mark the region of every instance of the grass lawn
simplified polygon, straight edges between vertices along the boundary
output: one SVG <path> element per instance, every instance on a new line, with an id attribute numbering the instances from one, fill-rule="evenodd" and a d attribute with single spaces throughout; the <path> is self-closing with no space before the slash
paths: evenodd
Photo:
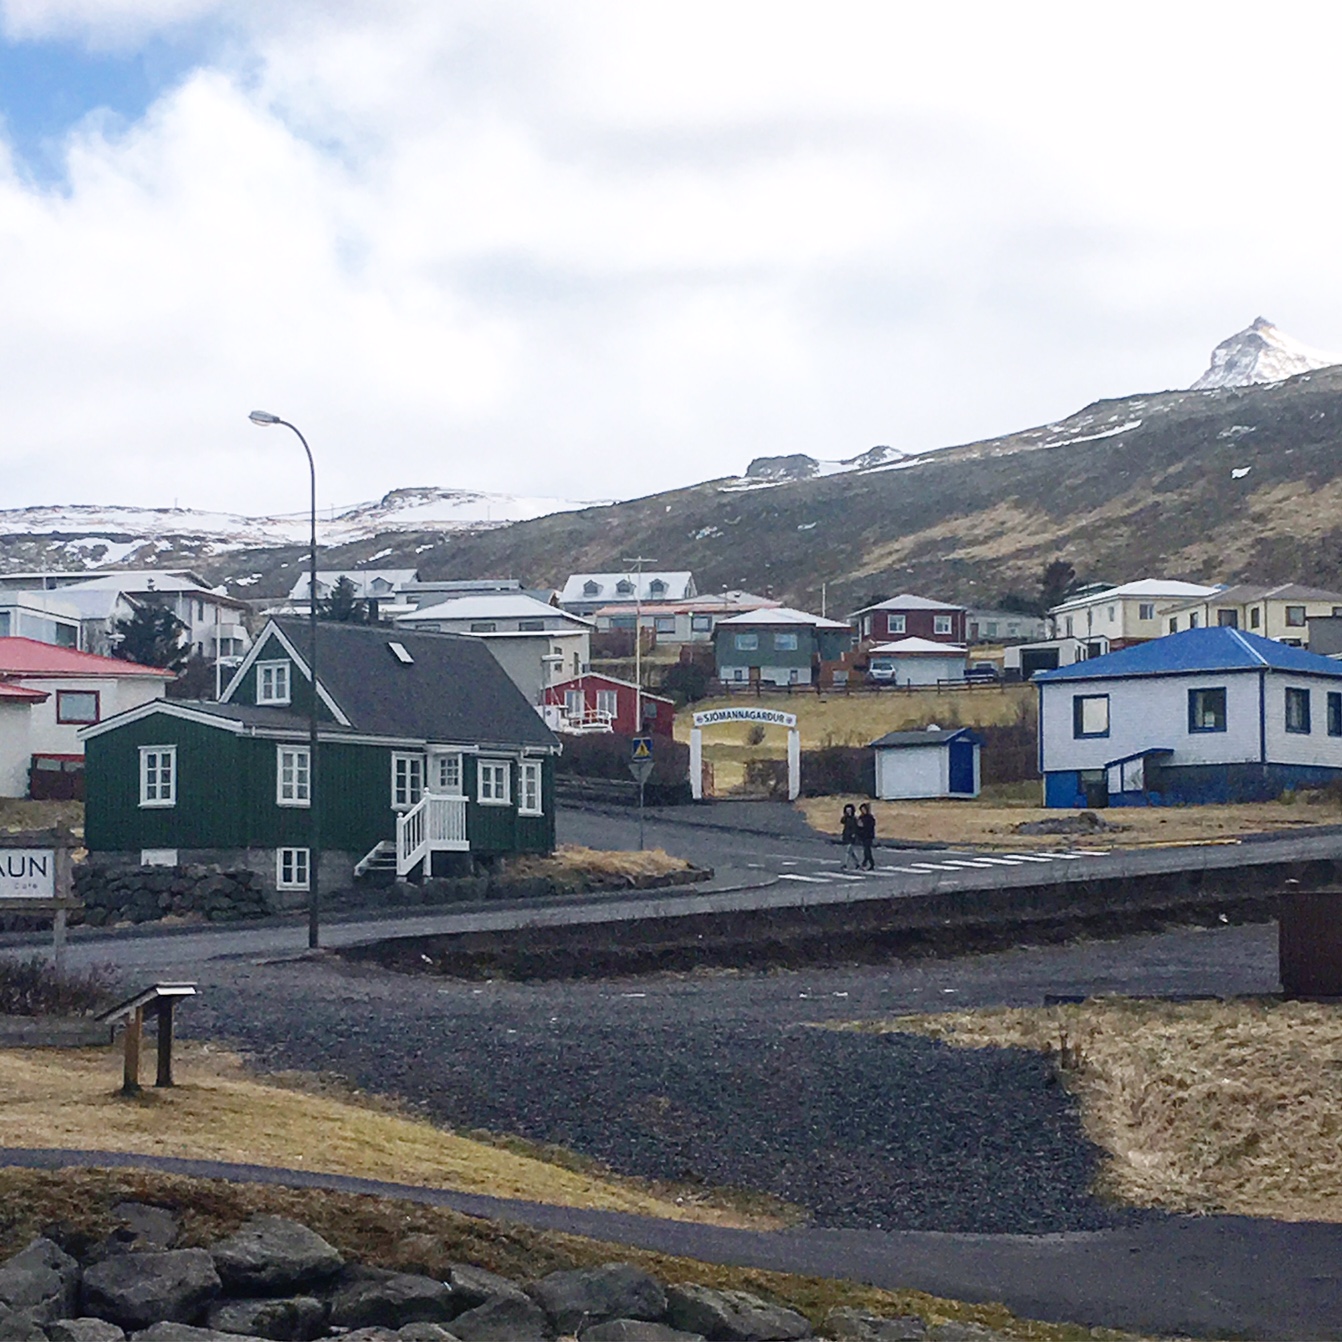
<path id="1" fill-rule="evenodd" d="M 1175 1003 L 1098 999 L 1079 1004 L 1037 1009 L 1000 1009 L 856 1022 L 844 1028 L 925 1034 L 963 1047 L 1018 1046 L 1054 1053 L 1066 1082 L 1079 1097 L 1087 1135 L 1108 1154 L 1102 1190 L 1128 1203 L 1182 1212 L 1236 1214 L 1294 1220 L 1342 1221 L 1342 1005 L 1258 1000 Z"/>
<path id="2" fill-rule="evenodd" d="M 665 1283 L 696 1283 L 720 1289 L 745 1290 L 800 1310 L 819 1328 L 829 1310 L 843 1305 L 887 1317 L 914 1314 L 931 1324 L 956 1322 L 992 1328 L 1024 1342 L 1077 1342 L 1081 1339 L 1118 1339 L 1125 1336 L 1112 1331 L 1020 1319 L 998 1304 L 965 1304 L 910 1290 L 885 1291 L 850 1282 L 706 1263 L 514 1224 L 464 1216 L 447 1210 L 391 1199 L 254 1185 L 237 1185 L 133 1171 L 70 1170 L 53 1173 L 0 1168 L 0 1257 L 9 1256 L 56 1222 L 95 1241 L 115 1228 L 110 1209 L 123 1200 L 139 1200 L 178 1210 L 184 1245 L 205 1245 L 233 1231 L 259 1212 L 288 1216 L 309 1225 L 350 1258 L 369 1266 L 445 1277 L 449 1264 L 467 1262 L 518 1280 L 617 1261 L 640 1265 Z"/>
<path id="3" fill-rule="evenodd" d="M 391 1105 L 309 1077 L 286 1077 L 281 1084 L 250 1076 L 237 1056 L 204 1044 L 178 1040 L 174 1062 L 178 1086 L 161 1091 L 148 1086 L 136 1099 L 120 1095 L 120 1050 L 0 1050 L 0 1146 L 99 1149 L 302 1168 L 572 1206 L 600 1208 L 716 1224 L 771 1228 L 792 1219 L 779 1204 L 671 1187 L 661 1188 L 618 1177 L 569 1153 L 507 1140 L 475 1140 L 445 1130 Z"/>
<path id="4" fill-rule="evenodd" d="M 9 798 L 0 798 L 0 832 L 10 832 L 48 828 L 60 823 L 68 825 L 78 834 L 83 836 L 84 808 L 81 802 L 73 801 L 59 802 Z"/>
<path id="5" fill-rule="evenodd" d="M 965 845 L 1000 850 L 1077 847 L 1092 850 L 1233 841 L 1239 835 L 1342 823 L 1342 807 L 1326 793 L 1316 804 L 1303 801 L 1179 807 L 1115 808 L 1097 813 L 1117 830 L 1083 835 L 1020 835 L 1013 828 L 1021 822 L 1063 818 L 1075 812 L 1030 805 L 1028 795 L 1039 798 L 1039 783 L 1025 783 L 989 789 L 976 801 L 873 802 L 870 797 L 844 796 L 802 799 L 796 803 L 813 827 L 827 834 L 836 833 L 843 803 L 869 801 L 876 817 L 878 837 L 957 846 Z"/>
<path id="6" fill-rule="evenodd" d="M 524 855 L 506 860 L 505 866 L 508 876 L 527 877 L 548 877 L 577 885 L 587 878 L 629 878 L 662 876 L 689 870 L 692 864 L 687 860 L 671 856 L 661 849 L 639 851 L 597 850 L 577 845 L 560 845 L 550 856 Z"/>

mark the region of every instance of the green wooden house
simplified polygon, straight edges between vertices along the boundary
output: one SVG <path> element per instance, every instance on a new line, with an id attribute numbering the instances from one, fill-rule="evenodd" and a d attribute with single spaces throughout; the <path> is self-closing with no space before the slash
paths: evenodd
<path id="1" fill-rule="evenodd" d="M 561 745 L 480 640 L 454 634 L 395 632 L 384 627 L 322 622 L 318 627 L 318 773 L 322 886 L 335 889 L 374 869 L 395 870 L 400 878 L 455 874 L 502 855 L 551 852 L 555 833 L 553 763 Z M 307 890 L 310 835 L 309 707 L 314 693 L 305 653 L 309 631 L 304 621 L 276 619 L 259 636 L 218 703 L 158 699 L 86 728 L 86 845 L 92 862 L 172 865 L 199 862 L 251 868 L 278 894 Z"/>

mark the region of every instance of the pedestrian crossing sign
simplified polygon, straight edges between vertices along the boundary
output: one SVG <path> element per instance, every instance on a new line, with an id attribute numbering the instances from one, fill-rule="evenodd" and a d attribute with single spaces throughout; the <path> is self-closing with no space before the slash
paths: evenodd
<path id="1" fill-rule="evenodd" d="M 632 739 L 632 750 L 631 757 L 633 761 L 651 760 L 653 756 L 653 742 L 651 736 L 637 736 Z"/>

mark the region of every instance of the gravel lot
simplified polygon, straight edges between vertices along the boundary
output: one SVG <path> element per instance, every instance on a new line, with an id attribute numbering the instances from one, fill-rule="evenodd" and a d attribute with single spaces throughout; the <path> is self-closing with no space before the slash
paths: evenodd
<path id="1" fill-rule="evenodd" d="M 1276 987 L 1273 927 L 1238 927 L 890 966 L 764 974 L 720 974 L 575 984 L 468 984 L 328 961 L 214 961 L 188 967 L 207 991 L 180 1014 L 183 1033 L 235 1039 L 265 1066 L 330 1071 L 370 1090 L 406 1098 L 438 1121 L 557 1142 L 602 1159 L 621 1172 L 752 1188 L 799 1203 L 825 1226 L 1031 1233 L 1100 1228 L 1151 1214 L 1106 1207 L 1088 1193 L 1097 1155 L 1081 1135 L 1073 1104 L 1040 1056 L 1013 1051 L 965 1051 L 915 1037 L 856 1035 L 806 1027 L 827 1020 L 1001 1002 L 1037 1005 L 1045 992 L 1270 992 Z"/>

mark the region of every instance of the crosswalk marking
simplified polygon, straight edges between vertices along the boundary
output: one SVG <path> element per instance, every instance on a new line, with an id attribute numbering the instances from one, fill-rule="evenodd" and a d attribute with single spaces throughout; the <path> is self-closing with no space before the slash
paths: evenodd
<path id="1" fill-rule="evenodd" d="M 1009 866 L 1014 867 L 1022 864 L 1022 859 L 993 857 L 981 859 L 981 865 L 1004 866 Z"/>
<path id="2" fill-rule="evenodd" d="M 818 876 L 795 873 L 780 873 L 779 879 L 799 882 L 829 884 L 829 878 L 822 876 Z"/>
<path id="3" fill-rule="evenodd" d="M 1050 862 L 1053 858 L 1034 854 L 1006 854 L 1005 856 L 1021 861 L 1028 862 L 1041 862 L 1045 863 Z"/>

